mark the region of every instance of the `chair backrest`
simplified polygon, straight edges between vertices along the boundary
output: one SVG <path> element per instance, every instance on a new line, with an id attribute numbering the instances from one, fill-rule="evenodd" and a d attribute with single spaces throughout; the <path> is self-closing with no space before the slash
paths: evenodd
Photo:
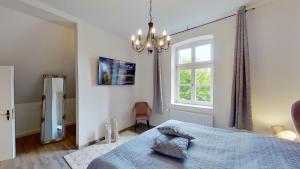
<path id="1" fill-rule="evenodd" d="M 292 105 L 291 113 L 295 128 L 299 137 L 300 133 L 300 101 L 298 101 L 296 102 Z"/>
<path id="2" fill-rule="evenodd" d="M 134 106 L 133 111 L 135 114 L 146 114 L 150 115 L 151 111 L 149 106 L 147 102 L 136 102 Z"/>

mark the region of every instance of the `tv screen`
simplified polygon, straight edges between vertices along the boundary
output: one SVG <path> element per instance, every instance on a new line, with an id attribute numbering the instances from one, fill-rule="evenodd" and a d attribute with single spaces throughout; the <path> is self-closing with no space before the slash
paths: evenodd
<path id="1" fill-rule="evenodd" d="M 135 81 L 135 63 L 126 62 L 118 60 L 106 58 L 104 57 L 99 57 L 98 70 L 98 85 L 133 85 Z"/>

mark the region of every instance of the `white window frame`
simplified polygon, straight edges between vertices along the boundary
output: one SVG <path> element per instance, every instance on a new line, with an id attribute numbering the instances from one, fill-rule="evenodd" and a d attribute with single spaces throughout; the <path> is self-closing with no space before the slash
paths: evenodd
<path id="1" fill-rule="evenodd" d="M 180 46 L 176 47 L 175 52 L 175 82 L 175 102 L 181 104 L 195 105 L 202 106 L 207 106 L 212 107 L 213 105 L 213 80 L 214 70 L 213 65 L 214 61 L 214 48 L 213 39 L 208 39 L 210 40 L 200 40 L 195 42 L 184 44 Z M 205 101 L 198 101 L 197 102 L 196 97 L 195 70 L 197 69 L 201 69 L 202 68 L 211 68 L 211 82 L 210 87 L 211 85 L 210 92 L 210 100 L 209 102 Z M 183 69 L 189 69 L 191 70 L 192 78 L 192 85 L 191 83 L 192 90 L 191 97 L 192 97 L 191 101 L 185 100 L 180 99 L 179 92 L 180 86 L 180 71 L 178 71 Z M 212 45 L 211 46 L 211 61 L 196 62 L 196 56 L 195 58 L 196 52 L 196 47 L 208 44 Z M 191 57 L 192 62 L 187 64 L 179 64 L 179 51 L 182 50 L 187 49 L 190 48 L 191 50 Z"/>

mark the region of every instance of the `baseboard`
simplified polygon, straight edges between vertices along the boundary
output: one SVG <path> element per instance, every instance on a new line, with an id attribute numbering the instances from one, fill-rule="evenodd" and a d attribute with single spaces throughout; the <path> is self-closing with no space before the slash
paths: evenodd
<path id="1" fill-rule="evenodd" d="M 36 129 L 36 130 L 27 131 L 25 132 L 16 134 L 16 138 L 20 138 L 32 135 L 40 133 L 40 129 Z"/>
<path id="2" fill-rule="evenodd" d="M 36 129 L 34 130 L 28 131 L 21 133 L 16 133 L 16 138 L 20 138 L 36 134 L 39 134 L 40 133 L 40 129 Z M 77 124 L 74 122 L 69 122 L 65 124 L 65 127 Z"/>
<path id="3" fill-rule="evenodd" d="M 88 143 L 80 146 L 77 144 L 76 143 L 76 148 L 79 149 L 84 148 L 97 143 L 98 142 L 102 141 L 106 138 L 104 137 L 100 137 L 102 138 L 92 141 L 91 141 Z M 124 128 L 125 129 L 119 130 L 119 133 L 121 133 L 128 130 L 133 127 L 135 126 L 133 124 L 132 126 Z"/>

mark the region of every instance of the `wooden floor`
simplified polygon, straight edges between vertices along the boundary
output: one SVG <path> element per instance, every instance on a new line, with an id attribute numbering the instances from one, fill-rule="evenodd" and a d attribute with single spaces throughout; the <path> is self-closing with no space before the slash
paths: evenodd
<path id="1" fill-rule="evenodd" d="M 9 160 L 0 162 L 0 169 L 68 169 L 70 168 L 62 157 L 76 150 L 76 129 L 75 125 L 73 125 L 66 127 L 66 139 L 60 142 L 43 145 L 40 142 L 40 138 L 39 134 L 38 134 L 16 139 L 16 148 L 17 152 L 15 160 Z"/>
<path id="2" fill-rule="evenodd" d="M 64 156 L 75 151 L 76 151 L 76 131 L 75 126 L 68 126 L 66 130 L 66 139 L 62 141 L 45 145 L 42 145 L 40 142 L 39 134 L 29 136 L 17 139 L 16 142 L 17 154 L 15 159 L 6 161 L 0 162 L 0 169 L 70 169 L 69 165 L 66 162 L 63 157 Z M 128 130 L 138 133 L 141 133 L 148 129 L 146 125 L 142 124 L 138 124 L 137 130 L 135 132 L 134 127 L 129 128 Z"/>
<path id="3" fill-rule="evenodd" d="M 147 125 L 143 123 L 138 123 L 136 130 L 135 130 L 134 126 L 131 127 L 126 130 L 128 130 L 134 132 L 138 134 L 140 134 L 148 130 L 149 129 Z M 150 128 L 153 128 L 155 126 L 150 126 Z"/>

